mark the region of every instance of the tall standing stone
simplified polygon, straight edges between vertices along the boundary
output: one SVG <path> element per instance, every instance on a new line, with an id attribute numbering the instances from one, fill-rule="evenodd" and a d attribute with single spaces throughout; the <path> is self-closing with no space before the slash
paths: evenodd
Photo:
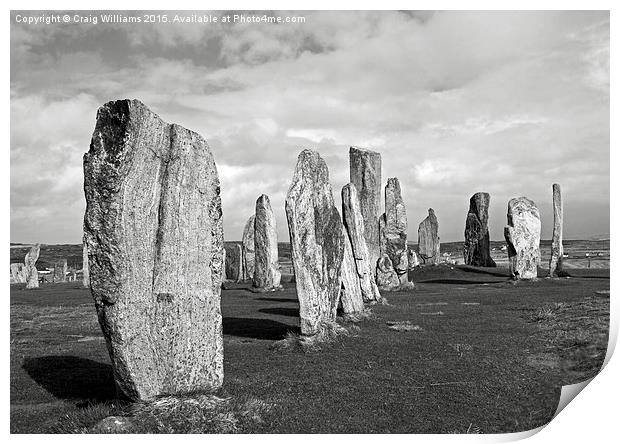
<path id="1" fill-rule="evenodd" d="M 420 223 L 418 231 L 418 246 L 419 254 L 424 263 L 439 264 L 440 260 L 440 242 L 438 232 L 439 230 L 438 221 L 433 209 L 429 208 L 427 217 Z"/>
<path id="2" fill-rule="evenodd" d="M 364 220 L 361 212 L 359 199 L 357 190 L 354 184 L 350 183 L 343 187 L 341 192 L 344 224 L 350 241 L 357 272 L 359 277 L 363 300 L 366 302 L 380 301 L 381 297 L 374 278 L 375 272 L 376 262 L 371 262 L 364 234 Z"/>
<path id="3" fill-rule="evenodd" d="M 243 279 L 242 256 L 242 246 L 238 243 L 230 243 L 225 245 L 226 254 L 225 257 L 225 261 L 226 277 L 231 280 L 237 282 Z"/>
<path id="4" fill-rule="evenodd" d="M 554 222 L 553 229 L 551 251 L 551 256 L 549 266 L 549 276 L 561 276 L 563 272 L 563 208 L 560 184 L 552 184 L 553 198 Z"/>
<path id="5" fill-rule="evenodd" d="M 291 186 L 286 197 L 285 206 L 291 242 L 292 258 L 295 273 L 297 294 L 300 306 L 301 332 L 305 335 L 315 335 L 324 330 L 325 326 L 335 321 L 341 282 L 341 270 L 344 252 L 344 238 L 341 219 L 334 202 L 327 165 L 317 152 L 305 149 L 299 154 Z"/>
<path id="6" fill-rule="evenodd" d="M 89 265 L 88 250 L 87 245 L 85 241 L 83 241 L 83 251 L 82 274 L 82 279 L 83 287 L 89 288 L 88 287 L 90 286 L 89 269 Z"/>
<path id="7" fill-rule="evenodd" d="M 407 222 L 406 209 L 401 194 L 400 184 L 397 178 L 389 178 L 385 190 L 385 209 L 383 235 L 384 238 L 385 250 L 381 252 L 387 254 L 390 259 L 401 284 L 408 283 L 408 265 L 407 242 Z"/>
<path id="8" fill-rule="evenodd" d="M 56 261 L 54 265 L 53 280 L 54 283 L 67 282 L 67 273 L 68 267 L 66 258 L 59 261 Z"/>
<path id="9" fill-rule="evenodd" d="M 27 253 L 25 257 L 26 279 L 26 289 L 38 288 L 39 286 L 38 271 L 36 267 L 36 263 L 39 257 L 40 251 L 40 244 L 35 244 L 37 245 L 32 246 L 28 253 Z"/>
<path id="10" fill-rule="evenodd" d="M 490 241 L 488 225 L 488 212 L 490 201 L 490 194 L 483 192 L 477 192 L 470 199 L 470 203 L 465 225 L 465 230 L 464 235 L 465 239 L 464 246 L 464 260 L 466 265 L 480 266 L 485 267 L 495 267 L 496 265 L 491 257 L 490 250 Z"/>
<path id="11" fill-rule="evenodd" d="M 344 250 L 343 255 L 343 260 L 341 272 L 341 290 L 340 299 L 342 306 L 343 313 L 348 314 L 360 313 L 364 308 L 364 303 L 359 279 L 353 254 L 352 247 L 343 225 Z"/>
<path id="12" fill-rule="evenodd" d="M 381 205 L 381 156 L 379 153 L 364 149 L 355 147 L 350 147 L 349 155 L 350 167 L 350 182 L 354 184 L 357 190 L 359 198 L 361 212 L 364 222 L 364 234 L 368 250 L 370 263 L 372 264 L 373 276 L 376 274 L 376 265 L 380 255 L 379 221 L 379 217 Z"/>
<path id="13" fill-rule="evenodd" d="M 507 225 L 504 229 L 504 234 L 507 244 L 507 248 L 509 259 L 509 268 L 512 276 L 516 279 L 533 279 L 537 278 L 537 267 L 540 261 L 540 249 L 539 251 L 541 226 L 539 211 L 534 202 L 525 197 L 521 197 L 511 199 L 508 204 L 507 221 Z"/>
<path id="14" fill-rule="evenodd" d="M 223 237 L 220 185 L 214 158 L 206 141 L 198 134 L 175 124 L 167 124 L 138 100 L 120 100 L 107 103 L 100 108 L 89 151 L 84 156 L 84 187 L 87 204 L 84 225 L 90 264 L 91 289 L 101 327 L 106 339 L 118 387 L 131 399 L 150 400 L 159 395 L 218 389 L 223 381 L 223 350 L 220 296 L 222 279 Z"/>
<path id="15" fill-rule="evenodd" d="M 276 225 L 276 221 L 271 207 L 269 197 L 263 194 L 257 199 L 255 211 L 254 248 L 254 265 L 253 286 L 256 291 L 271 291 L 280 289 L 281 274 L 278 257 L 278 251 Z"/>
<path id="16" fill-rule="evenodd" d="M 252 215 L 245 224 L 242 241 L 243 255 L 243 280 L 249 280 L 253 279 L 254 271 L 255 252 L 254 247 L 255 215 Z"/>

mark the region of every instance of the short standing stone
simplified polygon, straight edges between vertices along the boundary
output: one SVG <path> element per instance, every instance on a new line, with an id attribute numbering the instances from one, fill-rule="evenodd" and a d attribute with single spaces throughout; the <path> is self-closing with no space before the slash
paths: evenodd
<path id="1" fill-rule="evenodd" d="M 253 286 L 255 291 L 273 291 L 281 288 L 281 274 L 279 264 L 276 225 L 276 221 L 270 203 L 269 197 L 263 194 L 256 200 L 254 239 L 254 265 Z"/>
<path id="2" fill-rule="evenodd" d="M 11 278 L 13 283 L 26 283 L 26 269 L 24 264 L 20 263 L 10 263 Z"/>
<path id="3" fill-rule="evenodd" d="M 84 227 L 89 257 L 91 289 L 102 330 L 106 339 L 118 388 L 131 399 L 150 400 L 160 395 L 219 389 L 223 381 L 223 346 L 220 295 L 222 279 L 223 237 L 220 185 L 214 158 L 207 143 L 200 135 L 175 124 L 167 124 L 138 100 L 120 100 L 107 103 L 99 109 L 89 152 L 84 155 L 84 186 L 87 206 Z"/>
<path id="4" fill-rule="evenodd" d="M 562 265 L 563 259 L 563 206 L 562 202 L 561 189 L 559 184 L 552 184 L 553 198 L 554 221 L 551 250 L 551 256 L 549 266 L 549 276 L 561 276 L 564 274 Z"/>
<path id="5" fill-rule="evenodd" d="M 408 282 L 408 266 L 407 243 L 407 222 L 406 209 L 401 194 L 400 184 L 397 178 L 389 178 L 385 190 L 385 208 L 383 233 L 384 241 L 384 249 L 383 253 L 387 254 L 391 261 L 401 283 L 404 284 Z"/>
<path id="6" fill-rule="evenodd" d="M 327 165 L 317 152 L 310 150 L 304 150 L 299 154 L 292 182 L 286 197 L 285 206 L 291 242 L 292 258 L 295 275 L 297 294 L 300 306 L 301 332 L 305 335 L 315 335 L 324 330 L 325 326 L 335 322 L 341 282 L 341 270 L 344 252 L 344 238 L 341 219 L 334 202 Z"/>
<path id="7" fill-rule="evenodd" d="M 90 284 L 89 271 L 89 267 L 88 250 L 86 242 L 83 242 L 83 251 L 82 274 L 82 279 L 83 287 L 89 288 Z"/>
<path id="8" fill-rule="evenodd" d="M 388 255 L 384 253 L 379 259 L 377 263 L 377 285 L 381 291 L 393 291 L 397 290 L 402 286 L 398 276 Z"/>
<path id="9" fill-rule="evenodd" d="M 408 264 L 409 270 L 412 270 L 419 266 L 419 261 L 416 253 L 413 249 L 409 249 L 408 252 Z"/>
<path id="10" fill-rule="evenodd" d="M 62 259 L 62 260 L 55 262 L 54 267 L 53 282 L 56 283 L 63 282 L 67 282 L 67 272 L 68 268 L 66 259 Z"/>
<path id="11" fill-rule="evenodd" d="M 418 231 L 418 245 L 419 255 L 422 259 L 424 263 L 439 264 L 440 260 L 440 242 L 438 232 L 439 228 L 437 219 L 433 209 L 431 207 L 428 211 L 428 216 L 420 223 Z"/>
<path id="12" fill-rule="evenodd" d="M 225 259 L 226 277 L 231 280 L 237 282 L 241 280 L 243 275 L 242 262 L 242 248 L 241 244 L 237 243 L 229 243 L 225 245 L 226 254 Z"/>
<path id="13" fill-rule="evenodd" d="M 243 255 L 243 280 L 252 280 L 254 273 L 255 249 L 254 242 L 255 218 L 253 214 L 248 220 L 244 228 L 242 241 Z"/>
<path id="14" fill-rule="evenodd" d="M 375 266 L 380 255 L 379 221 L 379 217 L 381 205 L 381 155 L 377 152 L 355 147 L 350 147 L 349 155 L 350 165 L 350 182 L 354 184 L 357 190 L 359 198 L 361 212 L 364 222 L 364 235 L 366 242 L 373 275 L 376 273 Z"/>
<path id="15" fill-rule="evenodd" d="M 364 233 L 364 221 L 361 212 L 357 190 L 354 184 L 350 183 L 343 187 L 341 195 L 342 199 L 344 225 L 350 241 L 358 275 L 363 298 L 365 302 L 380 301 L 381 297 L 375 281 L 376 268 L 376 263 L 371 263 Z"/>
<path id="16" fill-rule="evenodd" d="M 344 252 L 341 273 L 341 292 L 340 299 L 342 306 L 343 313 L 348 314 L 353 314 L 363 311 L 364 305 L 360 284 L 360 280 L 358 275 L 350 241 L 343 226 L 344 248 Z"/>
<path id="17" fill-rule="evenodd" d="M 473 195 L 470 199 L 470 204 L 465 226 L 464 259 L 466 265 L 480 266 L 485 267 L 495 267 L 496 265 L 491 257 L 490 250 L 490 241 L 488 225 L 488 210 L 490 202 L 490 197 L 489 193 L 479 192 Z"/>
<path id="18" fill-rule="evenodd" d="M 504 229 L 504 234 L 507 244 L 507 248 L 509 260 L 509 268 L 512 276 L 516 279 L 533 279 L 537 278 L 537 268 L 540 261 L 540 250 L 539 250 L 541 226 L 539 211 L 534 202 L 525 197 L 521 197 L 511 199 L 508 204 L 507 221 L 507 225 Z"/>

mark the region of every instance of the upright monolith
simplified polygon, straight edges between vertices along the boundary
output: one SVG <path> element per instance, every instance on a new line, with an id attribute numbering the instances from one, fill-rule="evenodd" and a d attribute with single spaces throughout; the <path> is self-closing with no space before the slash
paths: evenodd
<path id="1" fill-rule="evenodd" d="M 100 108 L 89 151 L 84 156 L 84 187 L 87 204 L 84 227 L 90 262 L 91 289 L 102 330 L 106 339 L 117 385 L 130 399 L 151 400 L 160 395 L 215 390 L 223 383 L 223 351 L 220 297 L 222 278 L 223 236 L 219 178 L 211 149 L 200 135 L 175 124 L 167 124 L 138 100 L 120 100 L 107 103 Z"/>
<path id="2" fill-rule="evenodd" d="M 263 194 L 257 199 L 255 211 L 254 244 L 254 263 L 253 290 L 260 292 L 273 291 L 281 288 L 281 275 L 278 257 L 278 251 L 276 225 L 276 221 L 270 203 L 269 197 Z"/>
<path id="3" fill-rule="evenodd" d="M 488 212 L 490 201 L 490 194 L 483 192 L 477 192 L 470 199 L 470 203 L 465 225 L 465 230 L 464 235 L 465 239 L 464 246 L 464 261 L 466 265 L 480 266 L 485 267 L 495 267 L 496 265 L 490 254 L 490 241 L 488 225 Z"/>
<path id="4" fill-rule="evenodd" d="M 366 240 L 369 255 L 369 259 L 372 266 L 374 276 L 376 272 L 375 267 L 380 254 L 379 219 L 381 204 L 381 155 L 377 152 L 355 147 L 350 147 L 349 155 L 350 167 L 350 182 L 354 184 L 357 190 L 359 198 L 361 212 L 364 222 L 364 236 Z"/>
<path id="5" fill-rule="evenodd" d="M 408 265 L 407 242 L 407 220 L 406 209 L 401 194 L 400 184 L 398 178 L 389 178 L 385 190 L 385 226 L 383 231 L 385 250 L 381 252 L 387 254 L 402 285 L 408 282 Z"/>
<path id="6" fill-rule="evenodd" d="M 56 261 L 54 265 L 53 278 L 53 283 L 67 282 L 67 273 L 68 267 L 66 258 L 61 260 Z"/>
<path id="7" fill-rule="evenodd" d="M 82 281 L 83 287 L 89 288 L 90 284 L 89 271 L 89 266 L 88 251 L 86 242 L 84 240 L 83 245 L 83 251 L 82 274 Z"/>
<path id="8" fill-rule="evenodd" d="M 235 282 L 238 282 L 243 279 L 242 256 L 242 248 L 241 244 L 234 242 L 236 243 L 231 243 L 225 244 L 226 255 L 225 256 L 225 266 L 226 278 Z"/>
<path id="9" fill-rule="evenodd" d="M 381 301 L 381 297 L 375 281 L 376 263 L 371 263 L 364 233 L 364 220 L 361 212 L 359 199 L 357 190 L 354 184 L 350 183 L 343 187 L 341 192 L 342 202 L 343 219 L 349 241 L 350 241 L 361 288 L 362 296 L 365 302 Z"/>
<path id="10" fill-rule="evenodd" d="M 562 202 L 561 189 L 559 184 L 552 184 L 553 198 L 554 222 L 553 229 L 551 251 L 551 256 L 549 266 L 549 276 L 563 276 L 563 206 Z"/>
<path id="11" fill-rule="evenodd" d="M 25 261 L 26 287 L 28 289 L 39 288 L 38 271 L 36 267 L 36 263 L 39 257 L 40 251 L 40 244 L 35 244 L 37 245 L 32 246 L 28 253 L 27 253 L 25 257 Z"/>
<path id="12" fill-rule="evenodd" d="M 254 273 L 255 249 L 254 243 L 255 217 L 253 214 L 246 223 L 244 228 L 242 242 L 243 264 L 243 280 L 252 280 Z"/>
<path id="13" fill-rule="evenodd" d="M 291 185 L 286 197 L 285 206 L 291 242 L 292 258 L 295 275 L 297 294 L 300 306 L 301 332 L 305 335 L 319 334 L 335 322 L 341 282 L 341 270 L 344 252 L 344 236 L 339 212 L 335 206 L 326 163 L 316 151 L 306 149 L 299 154 Z"/>
<path id="14" fill-rule="evenodd" d="M 341 269 L 341 287 L 340 300 L 342 307 L 343 314 L 350 315 L 364 311 L 364 303 L 361 290 L 359 277 L 356 268 L 355 260 L 353 256 L 352 247 L 343 225 L 344 248 L 342 268 Z"/>
<path id="15" fill-rule="evenodd" d="M 537 278 L 537 268 L 540 261 L 540 249 L 539 251 L 541 226 L 539 211 L 534 202 L 525 197 L 521 197 L 511 199 L 508 204 L 507 221 L 507 225 L 504 229 L 504 234 L 507 244 L 507 248 L 509 260 L 509 267 L 511 275 L 514 279 L 533 279 Z"/>
<path id="16" fill-rule="evenodd" d="M 422 259 L 424 263 L 439 264 L 440 260 L 440 242 L 438 232 L 438 222 L 433 209 L 429 208 L 427 217 L 420 223 L 418 231 L 418 245 L 419 255 Z"/>

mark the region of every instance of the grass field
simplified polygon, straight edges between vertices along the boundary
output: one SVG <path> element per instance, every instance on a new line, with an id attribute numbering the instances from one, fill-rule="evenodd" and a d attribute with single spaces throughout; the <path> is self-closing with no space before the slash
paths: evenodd
<path id="1" fill-rule="evenodd" d="M 314 353 L 277 349 L 272 346 L 290 332 L 298 332 L 298 305 L 293 284 L 285 284 L 284 292 L 253 294 L 240 285 L 222 292 L 225 356 L 225 383 L 218 395 L 221 405 L 212 408 L 205 404 L 164 401 L 152 408 L 116 400 L 111 367 L 89 292 L 75 283 L 43 285 L 40 289 L 26 291 L 23 285 L 11 285 L 11 429 L 12 433 L 83 432 L 107 415 L 132 415 L 141 418 L 133 431 L 168 432 L 335 433 L 495 433 L 525 431 L 547 423 L 554 414 L 562 385 L 578 383 L 597 374 L 603 362 L 607 346 L 609 319 L 609 296 L 595 292 L 609 289 L 609 270 L 572 270 L 570 279 L 541 279 L 536 282 L 510 283 L 506 269 L 436 266 L 410 273 L 417 285 L 414 292 L 386 294 L 390 305 L 372 307 L 373 316 L 348 329 L 352 333 Z"/>

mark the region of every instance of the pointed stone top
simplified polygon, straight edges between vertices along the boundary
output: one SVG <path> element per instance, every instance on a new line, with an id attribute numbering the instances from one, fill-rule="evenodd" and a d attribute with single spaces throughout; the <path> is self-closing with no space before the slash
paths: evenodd
<path id="1" fill-rule="evenodd" d="M 379 155 L 381 154 L 377 152 L 366 148 L 355 146 L 351 146 L 350 149 L 350 154 L 357 152 L 373 154 L 374 155 Z"/>

